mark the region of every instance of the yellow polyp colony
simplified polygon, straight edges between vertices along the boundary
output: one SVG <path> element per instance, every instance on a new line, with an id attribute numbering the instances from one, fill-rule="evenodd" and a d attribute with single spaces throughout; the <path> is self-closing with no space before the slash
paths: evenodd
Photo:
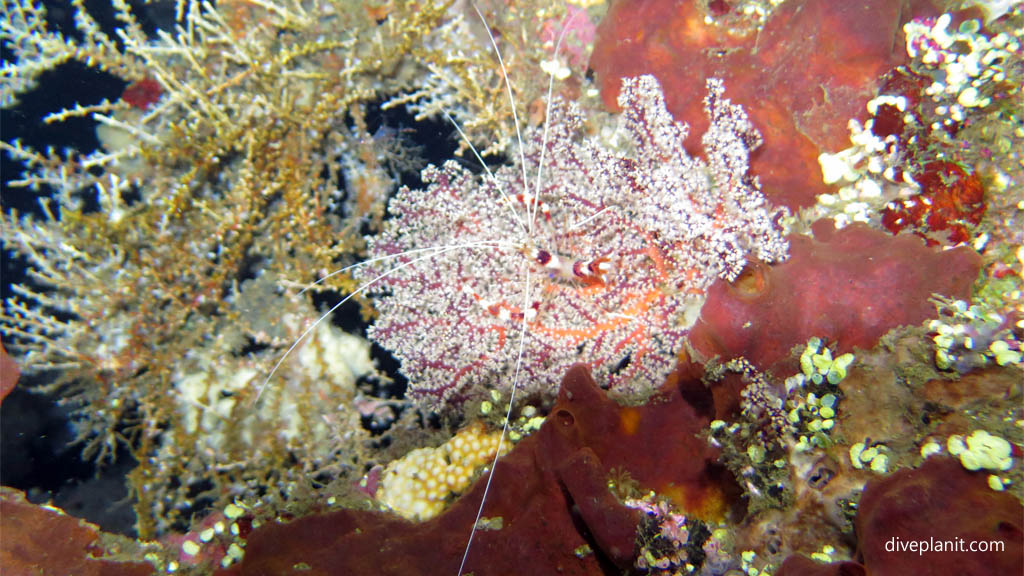
<path id="1" fill-rule="evenodd" d="M 959 435 L 951 436 L 947 442 L 947 449 L 952 456 L 958 457 L 966 470 L 976 471 L 982 469 L 997 471 L 1006 471 L 1013 467 L 1012 449 L 1011 444 L 1006 440 L 982 430 L 976 430 L 965 438 Z"/>
<path id="2" fill-rule="evenodd" d="M 479 469 L 492 463 L 501 436 L 501 432 L 487 432 L 481 423 L 459 431 L 451 440 L 435 448 L 420 448 L 389 464 L 385 470 L 376 498 L 395 513 L 412 520 L 423 521 L 435 517 L 444 510 L 452 495 L 462 494 L 469 486 Z M 502 452 L 507 452 L 507 443 Z"/>

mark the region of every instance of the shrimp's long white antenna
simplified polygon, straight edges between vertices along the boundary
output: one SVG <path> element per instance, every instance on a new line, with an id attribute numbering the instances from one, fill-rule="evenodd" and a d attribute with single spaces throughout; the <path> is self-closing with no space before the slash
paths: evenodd
<path id="1" fill-rule="evenodd" d="M 253 404 L 258 402 L 271 379 L 283 363 L 311 332 L 338 308 L 379 281 L 411 265 L 455 250 L 488 247 L 516 247 L 513 243 L 501 241 L 485 241 L 416 249 L 401 253 L 377 258 L 348 266 L 341 270 L 346 270 L 380 261 L 388 258 L 406 255 L 412 253 L 427 251 L 432 252 L 391 268 L 361 285 L 333 306 L 302 332 L 279 359 L 261 384 Z"/>
<path id="2" fill-rule="evenodd" d="M 531 272 L 529 263 L 524 261 L 526 277 L 523 295 L 524 299 L 522 307 L 523 311 L 518 350 L 512 386 L 507 410 L 497 448 L 485 484 L 482 496 L 458 571 L 458 576 L 462 576 L 474 536 L 478 527 L 500 456 L 507 433 L 520 376 L 528 326 L 528 316 L 526 312 L 529 308 L 531 285 Z M 474 2 L 473 7 L 487 31 L 493 49 L 501 66 L 513 114 L 520 153 L 520 158 L 523 174 L 524 192 L 529 194 L 529 185 L 525 161 L 525 154 L 515 102 L 507 72 L 499 50 L 485 18 Z M 546 150 L 554 76 L 552 75 L 549 85 L 543 142 L 540 163 L 542 167 L 544 150 Z M 535 201 L 527 201 L 527 211 L 529 223 L 529 233 L 532 234 L 535 218 L 535 205 L 539 203 L 539 196 L 535 196 Z M 556 58 L 567 28 L 579 13 L 575 13 L 567 23 L 558 40 L 554 54 Z M 538 168 L 537 183 L 537 192 L 540 187 L 540 168 Z"/>
<path id="3" fill-rule="evenodd" d="M 542 137 L 542 143 L 537 172 L 535 191 L 533 197 L 539 201 L 543 166 L 548 142 L 552 101 L 553 88 L 555 77 L 554 70 L 550 74 L 548 90 L 546 98 L 546 104 L 544 126 Z M 576 12 L 567 20 L 560 33 L 553 54 L 553 60 L 557 61 L 558 55 L 563 41 L 575 20 L 583 11 L 581 10 Z M 535 212 L 529 214 L 531 231 L 536 216 Z"/>
<path id="4" fill-rule="evenodd" d="M 528 234 L 533 227 L 528 227 L 519 216 L 512 205 L 512 200 L 486 163 L 477 149 L 458 123 L 447 111 L 442 108 L 441 111 L 449 122 L 450 122 L 473 153 L 485 171 L 491 181 L 497 188 L 503 199 L 509 207 L 513 214 L 514 219 L 520 226 L 524 233 Z M 528 210 L 528 219 L 529 217 L 529 207 Z"/>
<path id="5" fill-rule="evenodd" d="M 523 190 L 524 194 L 528 194 L 529 190 L 527 172 L 525 158 L 525 151 L 514 97 L 506 68 L 502 56 L 492 32 L 483 14 L 474 1 L 472 5 L 483 25 L 499 63 L 502 73 L 507 93 L 511 106 L 518 144 L 523 181 Z M 528 217 L 530 227 L 528 233 L 532 235 L 533 216 Z M 529 215 L 529 205 L 527 209 Z"/>
<path id="6" fill-rule="evenodd" d="M 592 220 L 598 217 L 605 212 L 610 209 L 606 206 L 594 214 L 593 214 L 576 222 L 569 226 L 568 226 L 567 230 L 571 231 L 576 229 L 582 226 Z"/>
<path id="7" fill-rule="evenodd" d="M 462 575 L 471 545 L 480 520 L 491 484 L 496 472 L 496 465 L 501 454 L 507 433 L 521 371 L 521 362 L 525 345 L 525 339 L 527 332 L 528 315 L 524 312 L 521 326 L 517 360 L 508 406 L 497 448 L 484 488 L 480 503 L 466 547 L 459 567 L 458 576 Z M 523 311 L 528 309 L 531 284 L 531 275 L 530 268 L 527 264 Z"/>
<path id="8" fill-rule="evenodd" d="M 387 254 L 358 262 L 333 271 L 321 278 L 305 286 L 297 295 L 301 295 L 334 276 L 338 275 L 357 268 L 383 261 L 402 257 L 422 252 L 433 252 L 442 250 L 446 246 L 430 246 L 423 248 L 412 249 L 392 254 Z M 469 245 L 451 245 L 462 247 L 472 247 Z M 495 245 L 501 245 L 496 241 L 494 241 Z M 515 246 L 511 243 L 506 243 L 510 246 Z"/>

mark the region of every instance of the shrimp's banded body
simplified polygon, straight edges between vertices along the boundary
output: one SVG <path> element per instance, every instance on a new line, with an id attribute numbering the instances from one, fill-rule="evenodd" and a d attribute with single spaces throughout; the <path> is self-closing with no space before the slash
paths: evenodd
<path id="1" fill-rule="evenodd" d="M 530 257 L 546 270 L 551 272 L 553 276 L 565 280 L 582 282 L 586 284 L 603 284 L 603 279 L 612 269 L 612 264 L 608 258 L 602 257 L 584 260 L 576 260 L 562 256 L 543 249 L 535 248 L 529 251 Z"/>
<path id="2" fill-rule="evenodd" d="M 550 222 L 551 220 L 551 213 L 549 205 L 545 202 L 542 201 L 532 194 L 528 193 L 518 193 L 513 196 L 516 203 L 529 209 L 538 211 L 543 216 L 545 221 Z"/>

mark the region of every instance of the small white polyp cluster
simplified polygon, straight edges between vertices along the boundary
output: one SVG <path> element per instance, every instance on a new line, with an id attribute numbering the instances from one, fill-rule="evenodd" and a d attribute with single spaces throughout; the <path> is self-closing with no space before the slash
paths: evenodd
<path id="1" fill-rule="evenodd" d="M 836 193 L 819 195 L 815 211 L 816 217 L 829 217 L 833 219 L 836 228 L 842 228 L 854 222 L 875 222 L 880 210 L 890 201 L 900 198 L 908 198 L 919 192 L 920 188 L 902 164 L 903 154 L 894 135 L 888 135 L 883 139 L 873 133 L 874 121 L 872 117 L 864 125 L 852 118 L 848 124 L 851 146 L 835 154 L 823 153 L 818 158 L 825 184 L 840 186 Z M 906 98 L 883 95 L 867 102 L 867 110 L 874 116 L 881 105 L 889 105 L 904 113 L 906 106 Z M 907 114 L 902 118 L 905 124 L 916 122 L 912 114 Z"/>

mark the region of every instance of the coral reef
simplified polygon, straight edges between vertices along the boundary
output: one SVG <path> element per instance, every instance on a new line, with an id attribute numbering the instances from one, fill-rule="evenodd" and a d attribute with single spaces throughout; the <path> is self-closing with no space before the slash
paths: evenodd
<path id="1" fill-rule="evenodd" d="M 520 162 L 477 177 L 453 163 L 424 171 L 426 190 L 401 189 L 388 205 L 392 216 L 379 236 L 368 238 L 373 265 L 361 269 L 358 276 L 372 282 L 379 317 L 367 334 L 398 357 L 410 382 L 409 397 L 433 409 L 445 408 L 493 389 L 506 390 L 515 383 L 527 394 L 553 395 L 559 378 L 572 363 L 586 361 L 609 387 L 622 392 L 642 393 L 658 386 L 673 367 L 687 327 L 686 310 L 716 277 L 734 279 L 749 255 L 771 262 L 786 258 L 786 247 L 778 221 L 782 214 L 769 208 L 747 174 L 747 155 L 760 141 L 741 110 L 723 97 L 722 83 L 709 81 L 704 111 L 712 122 L 703 139 L 706 161 L 691 157 L 682 149 L 688 127 L 673 121 L 665 108 L 661 88 L 651 76 L 626 80 L 618 102 L 624 110 L 624 136 L 633 153 L 620 157 L 597 139 L 578 139 L 583 121 L 575 107 L 555 104 L 550 128 L 526 135 L 529 143 Z"/>
<path id="2" fill-rule="evenodd" d="M 45 124 L 94 123 L 101 148 L 77 150 L 36 149 L 16 139 L 0 147 L 26 168 L 20 178 L 5 174 L 4 247 L 28 261 L 28 279 L 14 286 L 0 318 L 6 344 L 26 372 L 39 377 L 36 390 L 59 395 L 76 411 L 75 432 L 86 456 L 107 464 L 121 451 L 139 462 L 131 477 L 140 534 L 149 537 L 187 523 L 192 513 L 206 506 L 222 507 L 238 496 L 281 502 L 319 473 L 360 475 L 369 435 L 361 426 L 355 380 L 373 373 L 366 341 L 325 325 L 307 333 L 318 293 L 354 290 L 349 274 L 331 274 L 301 295 L 294 288 L 362 257 L 363 233 L 380 227 L 386 198 L 400 176 L 395 167 L 401 151 L 366 120 L 380 101 L 426 89 L 425 70 L 451 69 L 445 77 L 461 84 L 499 85 L 500 69 L 467 65 L 459 49 L 475 42 L 469 26 L 443 2 L 373 6 L 350 2 L 187 2 L 178 4 L 173 21 L 154 24 L 126 2 L 113 1 L 111 22 L 95 7 L 72 3 L 73 28 L 62 28 L 39 1 L 4 0 L 0 37 L 5 49 L 0 101 L 10 107 L 42 85 L 48 72 L 83 66 L 121 89 L 46 115 Z M 507 111 L 483 95 L 470 106 L 450 109 L 455 117 L 504 118 Z M 260 386 L 273 363 L 302 335 L 304 342 L 271 386 Z M 16 194 L 38 194 L 37 207 L 22 213 L 6 204 Z"/>
<path id="3" fill-rule="evenodd" d="M 884 337 L 884 345 L 840 356 L 816 337 L 798 352 L 800 371 L 783 382 L 759 373 L 744 361 L 732 361 L 713 371 L 709 385 L 718 403 L 736 407 L 711 423 L 706 437 L 723 451 L 721 458 L 743 487 L 748 504 L 748 517 L 734 529 L 735 549 L 756 551 L 756 568 L 779 566 L 786 557 L 797 552 L 815 559 L 786 561 L 786 570 L 812 574 L 825 562 L 834 563 L 826 573 L 863 574 L 858 564 L 843 559 L 857 559 L 853 527 L 863 486 L 945 452 L 956 456 L 964 469 L 975 471 L 975 482 L 991 491 L 1010 491 L 1019 499 L 1020 468 L 1016 456 L 1023 438 L 1020 429 L 1020 403 L 1023 381 L 1016 367 L 994 368 L 953 381 L 935 366 L 933 352 L 920 327 L 907 327 Z M 731 398 L 737 389 L 729 384 L 729 370 L 742 373 L 743 385 L 738 403 Z"/>
<path id="4" fill-rule="evenodd" d="M 1006 540 L 1007 552 L 999 561 L 1019 562 L 1016 540 L 1020 538 L 1017 497 L 994 491 L 984 473 L 970 472 L 958 461 L 935 457 L 918 470 L 909 469 L 891 476 L 876 463 L 879 454 L 891 454 L 890 469 L 914 462 L 916 448 L 905 439 L 923 436 L 920 431 L 883 429 L 857 394 L 875 397 L 902 389 L 903 399 L 886 398 L 896 411 L 906 411 L 915 398 L 898 378 L 884 384 L 878 373 L 895 374 L 891 366 L 875 366 L 890 355 L 883 350 L 865 357 L 866 368 L 845 362 L 847 378 L 820 379 L 820 387 L 808 392 L 815 381 L 802 371 L 807 383 L 793 386 L 783 416 L 786 435 L 803 434 L 822 418 L 833 417 L 839 423 L 825 442 L 783 441 L 781 453 L 755 453 L 767 438 L 748 437 L 739 467 L 729 443 L 751 430 L 766 429 L 761 398 L 750 397 L 738 426 L 709 421 L 713 400 L 703 382 L 680 372 L 644 406 L 618 406 L 601 392 L 581 365 L 567 373 L 558 402 L 539 431 L 523 440 L 499 462 L 466 568 L 476 574 L 502 573 L 509 569 L 590 574 L 613 573 L 630 563 L 649 574 L 681 569 L 701 574 L 724 574 L 732 568 L 761 573 L 796 552 L 813 557 L 817 562 L 796 557 L 786 560 L 781 573 L 860 574 L 855 551 L 840 552 L 832 545 L 852 536 L 855 517 L 862 545 L 880 546 L 893 537 L 892 526 L 917 526 L 926 531 L 938 522 L 947 528 L 934 534 L 936 539 L 954 534 L 972 541 Z M 421 573 L 424 566 L 454 571 L 464 549 L 447 534 L 469 534 L 485 484 L 481 482 L 438 517 L 423 523 L 411 523 L 386 514 L 348 510 L 270 525 L 255 531 L 245 542 L 245 558 L 231 573 L 276 573 L 300 562 L 314 574 L 340 565 L 344 571 L 376 570 Z M 693 439 L 694 431 L 710 427 L 723 450 L 721 457 L 744 483 L 751 481 L 750 468 L 778 470 L 790 497 L 768 507 L 739 499 L 738 486 L 723 494 L 706 493 L 704 489 L 732 484 L 732 477 L 694 449 L 713 456 L 715 449 Z M 993 455 L 992 468 L 1018 468 L 1005 442 L 987 433 L 974 433 L 964 449 Z M 817 341 L 806 348 L 810 376 L 832 372 L 824 367 L 828 349 Z M 975 505 L 985 519 L 971 524 L 986 532 L 959 532 L 957 519 Z M 842 440 L 866 432 L 889 442 L 851 443 L 852 463 Z M 643 449 L 655 440 L 676 447 L 654 458 Z M 941 496 L 906 496 L 922 482 Z M 866 482 L 870 496 L 854 504 Z M 888 554 L 868 566 L 887 567 Z M 830 393 L 836 398 L 826 401 L 811 400 Z M 630 553 L 624 543 L 635 538 L 635 546 Z M 872 382 L 886 390 L 864 390 Z M 627 512 L 630 508 L 643 512 L 642 518 Z M 952 488 L 940 485 L 949 474 Z M 883 540 L 870 540 L 872 532 L 883 535 Z"/>
<path id="5" fill-rule="evenodd" d="M 25 171 L 5 170 L 0 238 L 9 252 L 0 329 L 22 378 L 2 405 L 4 484 L 11 443 L 71 435 L 73 466 L 129 488 L 130 519 L 99 522 L 66 493 L 89 482 L 30 480 L 0 494 L 0 562 L 15 571 L 60 574 L 628 574 L 715 576 L 801 574 L 1019 573 L 1024 567 L 1024 426 L 1024 171 L 1020 117 L 1024 64 L 1024 7 L 994 1 L 941 16 L 928 1 L 814 0 L 571 1 L 563 7 L 538 0 L 427 1 L 187 0 L 163 16 L 157 4 L 73 2 L 64 13 L 36 0 L 0 0 L 0 102 L 5 106 L 3 151 Z M 77 70 L 95 81 L 96 93 L 35 115 Z M 63 150 L 33 128 L 84 126 Z M 6 393 L 18 374 L 0 347 L 0 388 Z M 12 415 L 30 398 L 57 415 Z M 946 542 L 999 547 L 992 554 L 947 550 Z M 8 135 L 11 116 L 30 132 Z"/>

